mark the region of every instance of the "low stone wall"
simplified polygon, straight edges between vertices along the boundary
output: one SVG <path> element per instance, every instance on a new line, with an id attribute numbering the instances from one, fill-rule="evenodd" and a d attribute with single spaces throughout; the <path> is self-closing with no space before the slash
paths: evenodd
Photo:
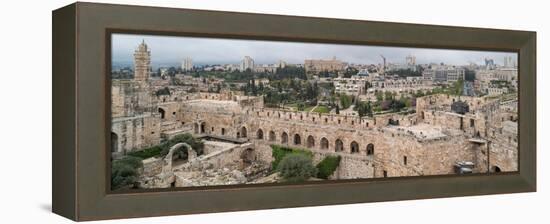
<path id="1" fill-rule="evenodd" d="M 235 147 L 236 144 L 232 143 L 221 142 L 215 141 L 203 141 L 204 145 L 204 155 L 206 155 L 219 151 L 229 148 L 231 148 Z"/>
<path id="2" fill-rule="evenodd" d="M 198 159 L 199 162 L 212 164 L 210 168 L 217 169 L 230 166 L 236 164 L 240 164 L 245 150 L 250 150 L 251 156 L 254 157 L 254 145 L 250 143 L 246 143 L 241 145 L 235 145 L 232 147 L 222 149 L 206 155 L 200 156 Z M 253 159 L 255 158 L 250 158 Z"/>
<path id="3" fill-rule="evenodd" d="M 154 176 L 159 174 L 162 172 L 163 160 L 164 159 L 153 157 L 151 158 L 149 158 L 142 161 L 143 165 L 143 167 L 141 171 L 141 175 L 146 176 Z"/>

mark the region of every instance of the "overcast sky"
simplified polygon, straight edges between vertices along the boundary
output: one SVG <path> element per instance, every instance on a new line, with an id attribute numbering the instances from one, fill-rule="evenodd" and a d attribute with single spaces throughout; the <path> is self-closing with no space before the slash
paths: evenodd
<path id="1" fill-rule="evenodd" d="M 150 48 L 152 65 L 167 64 L 179 64 L 186 57 L 191 57 L 194 64 L 222 64 L 231 63 L 236 64 L 240 62 L 244 56 L 251 56 L 256 63 L 275 63 L 279 60 L 283 60 L 289 63 L 304 63 L 304 59 L 329 59 L 334 56 L 339 59 L 349 63 L 364 64 L 375 64 L 382 63 L 380 55 L 386 56 L 388 63 L 405 63 L 405 57 L 410 54 L 416 56 L 416 64 L 433 63 L 442 63 L 460 65 L 465 65 L 471 63 L 484 64 L 484 58 L 494 59 L 495 63 L 502 65 L 505 56 L 512 56 L 513 60 L 517 60 L 517 53 L 462 50 L 454 50 L 415 48 L 391 47 L 310 43 L 273 41 L 242 40 L 230 39 L 185 37 L 176 37 L 145 35 L 123 34 L 114 34 L 112 38 L 112 59 L 114 63 L 131 63 L 133 59 L 133 53 L 143 39 Z"/>

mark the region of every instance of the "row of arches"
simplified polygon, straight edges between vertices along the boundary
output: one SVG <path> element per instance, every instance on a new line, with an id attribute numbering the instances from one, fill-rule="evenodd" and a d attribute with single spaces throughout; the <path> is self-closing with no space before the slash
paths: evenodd
<path id="1" fill-rule="evenodd" d="M 319 141 L 318 146 L 315 138 L 311 134 L 305 139 L 305 143 L 303 143 L 302 136 L 299 134 L 295 134 L 291 136 L 286 132 L 283 131 L 278 139 L 281 144 L 287 144 L 291 143 L 297 146 L 304 146 L 308 148 L 315 148 L 317 147 L 323 150 L 329 150 L 330 146 L 330 142 L 326 137 L 322 137 Z M 342 152 L 346 151 L 346 148 L 349 147 L 349 152 L 353 154 L 360 153 L 360 146 L 358 142 L 352 141 L 347 147 L 341 139 L 336 139 L 334 143 L 334 152 Z M 265 139 L 264 132 L 261 128 L 256 131 L 256 139 L 261 140 L 266 140 L 273 142 L 277 142 L 277 136 L 273 130 L 269 131 L 267 139 Z M 195 123 L 195 133 L 198 134 L 205 133 L 206 125 L 205 121 L 200 123 Z M 247 127 L 243 126 L 237 131 L 236 136 L 238 138 L 248 138 L 248 132 Z M 365 148 L 366 155 L 374 155 L 374 144 L 370 143 Z M 226 134 L 225 133 L 225 129 L 222 128 L 222 135 Z"/>
<path id="2" fill-rule="evenodd" d="M 300 134 L 293 134 L 291 141 L 294 145 L 302 146 L 302 145 L 308 148 L 316 148 L 316 141 L 314 136 L 310 135 L 306 138 L 305 144 L 302 144 L 302 138 Z M 267 140 L 273 142 L 277 142 L 277 136 L 274 131 L 269 131 L 268 138 L 266 139 L 264 137 L 264 132 L 262 129 L 258 129 L 256 133 L 256 139 L 260 140 Z M 336 139 L 334 145 L 334 152 L 341 152 L 345 151 L 345 145 L 341 139 Z M 329 140 L 323 136 L 319 141 L 319 148 L 323 150 L 329 150 Z M 349 145 L 350 153 L 360 153 L 360 147 L 358 142 L 352 141 Z M 289 134 L 283 131 L 280 136 L 280 144 L 289 144 Z M 366 155 L 374 155 L 374 144 L 371 143 L 366 146 Z"/>

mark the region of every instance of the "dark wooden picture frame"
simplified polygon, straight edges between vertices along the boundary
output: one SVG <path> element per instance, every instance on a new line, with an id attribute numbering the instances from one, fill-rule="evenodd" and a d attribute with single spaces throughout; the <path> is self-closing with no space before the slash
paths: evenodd
<path id="1" fill-rule="evenodd" d="M 53 212 L 74 220 L 90 220 L 230 211 L 401 200 L 526 192 L 536 191 L 536 32 L 394 23 L 226 12 L 84 3 L 76 3 L 53 11 Z M 114 193 L 109 189 L 110 127 L 110 79 L 105 75 L 108 71 L 110 43 L 106 42 L 108 35 L 117 30 L 127 32 L 212 37 L 219 37 L 328 43 L 336 43 L 412 47 L 508 51 L 518 53 L 519 85 L 519 171 L 499 174 L 478 174 L 455 176 L 397 177 L 393 178 L 332 181 L 320 183 L 245 185 Z"/>

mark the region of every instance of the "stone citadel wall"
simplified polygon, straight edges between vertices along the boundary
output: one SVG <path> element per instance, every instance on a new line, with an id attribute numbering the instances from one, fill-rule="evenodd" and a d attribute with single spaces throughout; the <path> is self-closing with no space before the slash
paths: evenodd
<path id="1" fill-rule="evenodd" d="M 162 96 L 151 95 L 150 105 L 155 109 L 143 110 L 120 109 L 132 104 L 138 109 L 142 106 L 128 103 L 140 98 L 119 95 L 136 93 L 113 88 L 113 117 L 121 116 L 113 119 L 113 133 L 118 136 L 117 147 L 118 151 L 130 151 L 153 145 L 169 137 L 166 133 L 190 132 L 202 136 L 215 136 L 254 143 L 256 159 L 271 162 L 271 152 L 270 143 L 309 150 L 314 153 L 314 160 L 319 161 L 327 155 L 342 155 L 341 163 L 333 178 L 337 179 L 448 174 L 454 173 L 453 166 L 460 161 L 471 161 L 476 164 L 475 171 L 482 172 L 487 169 L 487 146 L 469 140 L 470 136 L 486 137 L 493 128 L 487 128 L 487 121 L 499 120 L 492 113 L 498 110 L 498 103 L 481 98 L 460 97 L 460 100 L 469 103 L 471 113 L 460 115 L 444 110 L 459 98 L 441 94 L 417 98 L 417 113 L 409 115 L 389 114 L 366 118 L 351 116 L 302 112 L 263 108 L 263 98 L 234 95 L 230 92 L 214 93 L 189 93 L 174 91 L 174 94 Z M 498 167 L 502 171 L 517 170 L 517 147 L 500 141 L 500 137 L 495 137 L 490 152 L 490 167 Z M 136 111 L 151 111 L 150 115 L 125 117 L 132 114 Z M 427 130 L 414 132 L 405 128 L 420 126 Z"/>

